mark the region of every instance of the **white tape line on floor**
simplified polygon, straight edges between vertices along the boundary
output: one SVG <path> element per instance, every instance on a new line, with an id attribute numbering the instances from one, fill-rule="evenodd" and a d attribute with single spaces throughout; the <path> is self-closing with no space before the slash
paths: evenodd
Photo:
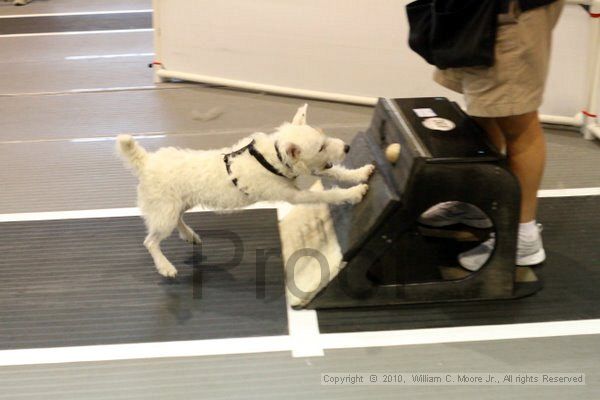
<path id="1" fill-rule="evenodd" d="M 263 353 L 281 351 L 290 351 L 290 336 L 271 336 L 269 337 L 258 337 L 223 339 L 187 341 L 142 343 L 107 345 L 13 350 L 0 351 L 0 366 L 9 366 L 82 362 L 177 357 L 201 356 L 235 354 Z"/>
<path id="2" fill-rule="evenodd" d="M 138 207 L 130 207 L 128 208 L 117 208 L 103 209 L 81 210 L 41 212 L 23 213 L 0 214 L 0 223 L 5 222 L 34 221 L 55 220 L 80 219 L 103 218 L 111 218 L 135 216 L 142 216 Z M 279 220 L 283 219 L 290 210 L 292 206 L 290 204 L 281 202 L 260 202 L 243 209 L 276 209 L 277 211 Z M 195 207 L 187 212 L 209 212 L 213 210 L 207 208 Z"/>
<path id="3" fill-rule="evenodd" d="M 207 356 L 260 353 L 290 351 L 299 357 L 308 357 L 310 353 L 300 348 L 293 335 L 276 336 L 147 343 L 142 343 L 51 348 L 4 350 L 0 351 L 0 366 L 10 366 L 138 359 Z M 310 342 L 309 346 L 312 350 L 317 347 L 328 350 L 450 343 L 484 341 L 506 340 L 600 334 L 600 319 L 564 321 L 533 323 L 406 330 L 319 334 L 314 337 L 316 345 Z"/>
<path id="4" fill-rule="evenodd" d="M 600 195 L 600 187 L 590 187 L 588 188 L 582 188 L 560 189 L 547 189 L 538 191 L 538 197 L 542 198 L 557 197 L 568 197 L 591 196 L 595 196 Z"/>
<path id="5" fill-rule="evenodd" d="M 85 210 L 63 211 L 37 212 L 25 213 L 0 214 L 0 222 L 34 221 L 67 219 L 100 218 L 105 218 L 129 216 L 137 216 L 141 215 L 138 208 L 133 207 L 131 208 L 121 208 L 103 209 Z M 540 190 L 537 196 L 541 198 L 558 197 L 566 197 L 593 196 L 600 195 L 600 187 L 592 187 L 588 188 L 559 189 L 547 190 Z M 274 208 L 278 210 L 278 218 L 281 220 L 292 207 L 290 204 L 282 202 L 261 202 L 246 208 L 249 209 L 255 209 Z M 189 211 L 211 211 L 210 209 L 198 208 Z M 111 141 L 115 138 L 109 138 Z"/>
<path id="6" fill-rule="evenodd" d="M 317 314 L 315 310 L 294 310 L 288 305 L 288 310 L 287 315 L 289 332 L 291 340 L 291 346 L 292 356 L 297 357 L 304 357 L 323 356 L 324 353 L 319 336 L 320 334 Z"/>
<path id="7" fill-rule="evenodd" d="M 124 10 L 102 11 L 92 11 L 57 13 L 51 13 L 29 14 L 7 15 L 1 15 L 0 19 L 23 18 L 38 17 L 49 17 L 72 16 L 102 15 L 120 14 L 141 13 L 152 13 L 154 9 L 135 9 L 133 10 Z"/>
<path id="8" fill-rule="evenodd" d="M 4 38 L 25 37 L 48 36 L 80 35 L 103 34 L 127 33 L 142 32 L 152 32 L 154 28 L 145 28 L 141 29 L 129 29 L 107 30 L 74 31 L 54 32 L 28 33 L 18 34 L 0 34 L 0 39 Z"/>

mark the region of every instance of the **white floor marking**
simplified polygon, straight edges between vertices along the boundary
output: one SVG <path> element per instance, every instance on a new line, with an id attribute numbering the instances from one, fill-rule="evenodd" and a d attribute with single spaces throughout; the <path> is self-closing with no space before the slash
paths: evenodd
<path id="1" fill-rule="evenodd" d="M 291 349 L 293 357 L 306 357 L 323 356 L 324 353 L 319 336 L 320 334 L 316 310 L 294 310 L 287 304 L 287 314 L 289 333 L 291 340 Z"/>
<path id="2" fill-rule="evenodd" d="M 52 13 L 30 14 L 6 15 L 1 15 L 0 19 L 20 18 L 39 17 L 45 17 L 68 16 L 98 15 L 122 14 L 131 13 L 152 13 L 154 9 L 138 9 L 136 10 L 125 10 L 103 11 L 74 12 L 60 13 Z"/>
<path id="3" fill-rule="evenodd" d="M 296 338 L 292 335 L 275 336 L 149 343 L 46 348 L 7 350 L 0 350 L 0 366 L 10 366 L 118 360 L 205 356 L 259 353 L 286 351 L 294 352 L 297 348 Z M 315 337 L 318 346 L 328 350 L 415 345 L 522 339 L 600 334 L 600 319 L 517 324 L 495 325 L 405 330 L 320 334 Z M 309 355 L 298 355 L 303 358 Z M 317 347 L 311 343 L 312 348 Z"/>
<path id="4" fill-rule="evenodd" d="M 0 214 L 0 222 L 34 221 L 49 220 L 72 219 L 99 218 L 105 218 L 129 216 L 137 216 L 141 215 L 139 209 L 135 207 L 129 208 L 96 209 L 88 210 L 55 211 L 45 212 L 16 213 L 4 214 Z M 600 195 L 600 187 L 593 188 L 564 189 L 548 190 L 541 190 L 538 195 L 543 198 L 552 197 L 564 197 L 591 196 Z M 292 205 L 282 202 L 260 202 L 245 208 L 248 209 L 258 209 L 273 208 L 277 209 L 279 221 L 291 210 Z M 214 211 L 210 209 L 201 207 L 196 207 L 189 212 L 208 211 Z M 69 139 L 72 141 L 84 142 L 85 141 L 94 141 L 94 139 Z M 95 139 L 95 141 L 114 140 L 114 138 L 103 137 Z M 148 135 L 148 138 L 159 138 L 165 135 Z"/>
<path id="5" fill-rule="evenodd" d="M 20 144 L 41 143 L 64 142 L 78 143 L 97 142 L 104 142 L 115 141 L 117 135 L 113 136 L 104 136 L 81 138 L 58 138 L 46 139 L 16 140 L 0 141 L 0 145 L 5 144 Z M 155 139 L 167 137 L 167 133 L 163 131 L 161 132 L 145 132 L 141 134 L 132 133 L 132 135 L 137 139 Z M 191 133 L 174 133 L 170 132 L 168 136 L 179 135 L 191 135 L 196 134 L 195 132 Z"/>
<path id="6" fill-rule="evenodd" d="M 63 58 L 66 60 L 80 60 L 103 59 L 125 58 L 136 57 L 145 57 L 154 56 L 156 53 L 128 53 L 124 54 L 117 54 L 95 55 L 89 55 L 69 56 Z"/>
<path id="7" fill-rule="evenodd" d="M 6 93 L 0 93 L 0 97 L 12 97 L 35 96 L 48 96 L 70 94 L 102 93 L 107 92 L 139 91 L 146 90 L 168 90 L 189 87 L 189 85 L 183 84 L 185 85 L 161 86 L 152 85 L 136 86 L 94 88 L 73 89 L 61 91 L 41 92 Z"/>
<path id="8" fill-rule="evenodd" d="M 130 29 L 108 30 L 77 31 L 57 32 L 26 33 L 20 34 L 0 34 L 0 39 L 5 38 L 24 37 L 47 36 L 54 36 L 77 35 L 106 34 L 123 33 L 146 32 L 151 32 L 154 30 L 151 28 L 146 28 L 142 29 Z"/>
<path id="9" fill-rule="evenodd" d="M 109 136 L 107 137 L 100 137 L 80 138 L 70 139 L 67 141 L 74 143 L 100 142 L 107 141 L 116 141 L 116 136 Z M 168 136 L 163 133 L 159 134 L 154 134 L 132 135 L 137 139 L 155 139 L 164 138 Z"/>
<path id="10" fill-rule="evenodd" d="M 130 207 L 128 208 L 94 209 L 90 210 L 81 210 L 59 211 L 22 213 L 0 214 L 0 223 L 5 222 L 32 221 L 57 220 L 80 219 L 125 217 L 142 215 L 138 207 Z M 292 206 L 287 203 L 281 202 L 260 202 L 244 208 L 247 209 L 277 209 L 278 219 L 282 219 L 288 213 Z M 195 207 L 187 212 L 208 212 L 214 210 L 202 207 Z"/>
<path id="11" fill-rule="evenodd" d="M 34 221 L 51 220 L 102 218 L 108 218 L 132 216 L 137 216 L 141 215 L 139 210 L 136 206 L 129 208 L 118 208 L 106 209 L 84 210 L 61 211 L 41 212 L 22 213 L 4 214 L 0 214 L 0 222 Z"/>
<path id="12" fill-rule="evenodd" d="M 259 353 L 285 351 L 290 351 L 290 336 L 254 337 L 226 339 L 203 340 L 168 342 L 124 344 L 33 349 L 9 350 L 0 351 L 0 366 L 30 365 L 98 361 L 141 359 L 172 357 L 180 357 Z"/>
<path id="13" fill-rule="evenodd" d="M 212 130 L 192 131 L 180 131 L 182 132 L 172 131 L 167 132 L 165 131 L 143 132 L 136 133 L 128 132 L 122 132 L 132 134 L 135 138 L 144 139 L 152 139 L 168 137 L 191 136 L 197 137 L 201 136 L 220 135 L 234 135 L 241 134 L 246 135 L 251 133 L 254 129 L 210 129 Z M 38 139 L 12 140 L 0 141 L 0 144 L 15 144 L 34 143 L 57 142 L 67 142 L 80 143 L 102 141 L 114 141 L 117 134 L 111 136 L 104 136 L 76 138 L 60 138 Z M 333 124 L 327 125 L 323 124 L 321 128 L 331 130 L 353 128 L 361 128 L 364 126 L 357 124 L 348 125 L 344 124 Z M 184 88 L 187 86 L 180 86 L 178 87 L 156 87 L 157 90 L 168 90 L 173 89 Z M 258 127 L 254 130 L 260 130 Z M 0 93 L 0 97 L 4 96 Z"/>
<path id="14" fill-rule="evenodd" d="M 552 189 L 542 190 L 538 191 L 538 197 L 542 198 L 557 197 L 568 197 L 589 196 L 593 196 L 600 195 L 600 187 L 591 187 L 587 188 L 583 188 L 561 189 Z"/>

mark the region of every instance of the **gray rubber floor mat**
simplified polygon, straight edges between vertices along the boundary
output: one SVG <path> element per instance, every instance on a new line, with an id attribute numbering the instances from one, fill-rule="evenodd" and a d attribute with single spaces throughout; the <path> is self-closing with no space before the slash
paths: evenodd
<path id="1" fill-rule="evenodd" d="M 269 132 L 286 121 L 290 121 L 298 107 L 307 102 L 309 106 L 308 123 L 318 126 L 358 126 L 367 127 L 371 118 L 372 108 L 331 103 L 214 88 L 191 84 L 182 89 L 180 84 L 168 84 L 160 86 L 165 90 L 152 90 L 41 96 L 0 97 L 0 108 L 3 113 L 0 123 L 0 141 L 86 138 L 104 136 L 115 136 L 120 133 L 147 133 L 151 132 L 212 134 L 222 132 L 254 132 L 262 130 Z M 208 121 L 203 121 L 197 117 L 212 110 L 220 111 L 218 117 Z M 22 110 L 35 110 L 34 118 Z M 5 84 L 0 80 L 0 88 Z"/>
<path id="2" fill-rule="evenodd" d="M 143 87 L 153 87 L 153 72 L 148 66 L 154 56 L 141 56 L 139 57 L 110 60 L 104 59 L 96 59 L 81 61 L 75 61 L 63 60 L 52 62 L 52 68 L 48 69 L 47 65 L 42 63 L 11 63 L 3 64 L 3 68 L 0 72 L 0 81 L 2 85 L 0 91 L 0 96 L 13 101 L 19 95 L 37 93 L 43 93 L 36 101 L 33 96 L 29 95 L 19 104 L 24 104 L 23 110 L 36 110 L 36 103 L 40 103 L 39 98 L 46 99 L 45 93 L 57 93 L 62 96 L 73 90 L 116 90 L 120 88 Z M 67 108 L 62 111 L 70 113 L 72 119 L 79 107 Z M 38 117 L 46 113 L 36 111 Z"/>
<path id="3" fill-rule="evenodd" d="M 547 159 L 542 184 L 542 189 L 580 188 L 593 187 L 600 187 L 600 173 L 595 166 L 597 166 L 600 159 L 600 140 L 585 140 L 579 132 L 575 132 L 571 130 L 545 129 L 547 145 Z"/>
<path id="4" fill-rule="evenodd" d="M 533 296 L 518 300 L 456 303 L 358 309 L 320 310 L 318 314 L 321 332 L 338 332 L 407 329 L 536 322 L 600 318 L 600 290 L 600 237 L 597 233 L 600 225 L 600 196 L 549 198 L 540 200 L 539 219 L 544 225 L 543 238 L 547 256 L 546 263 L 534 269 L 545 285 L 544 289 Z"/>
<path id="5" fill-rule="evenodd" d="M 263 267 L 255 268 L 258 251 L 269 251 L 280 255 L 276 212 L 272 210 L 251 210 L 229 214 L 198 213 L 186 214 L 185 220 L 205 239 L 201 249 L 181 241 L 175 234 L 163 243 L 164 253 L 179 270 L 179 276 L 173 280 L 162 278 L 155 270 L 150 256 L 142 244 L 145 234 L 143 224 L 139 217 L 0 223 L 0 349 L 88 345 L 277 335 L 288 333 L 281 256 L 269 257 Z"/>
<path id="6" fill-rule="evenodd" d="M 148 9 L 152 8 L 152 0 L 87 0 L 83 1 L 79 0 L 33 0 L 25 7 L 14 7 L 11 2 L 0 2 L 0 15 L 22 15 L 48 13 L 87 12 L 131 10 Z"/>
<path id="7" fill-rule="evenodd" d="M 97 57 L 104 57 L 109 60 L 116 61 L 133 57 L 137 54 L 154 53 L 153 42 L 153 32 L 128 32 L 119 34 L 118 38 L 105 35 L 73 35 L 21 37 L 4 38 L 2 44 L 2 53 L 4 58 L 0 59 L 0 64 L 21 63 L 31 63 L 53 62 L 67 60 L 85 65 L 88 61 Z M 46 66 L 46 74 L 53 69 Z M 22 66 L 20 68 L 29 68 L 32 64 L 26 64 L 26 67 Z M 1 89 L 6 92 L 4 81 Z M 34 91 L 39 92 L 41 88 L 38 88 Z"/>
<path id="8" fill-rule="evenodd" d="M 67 32 L 111 30 L 146 29 L 152 28 L 152 12 L 137 12 L 135 13 L 101 14 L 87 15 L 38 16 L 23 18 L 4 18 L 0 27 L 0 35 L 57 32 Z"/>
<path id="9" fill-rule="evenodd" d="M 3 384 L 0 399 L 12 400 L 31 399 L 93 400 L 102 399 L 209 399 L 213 400 L 250 399 L 282 399 L 282 393 L 293 399 L 303 398 L 333 400 L 393 399 L 404 398 L 427 400 L 478 400 L 547 399 L 554 400 L 575 399 L 596 400 L 599 391 L 597 361 L 600 354 L 597 344 L 599 336 L 575 336 L 569 337 L 545 338 L 408 346 L 330 350 L 325 352 L 325 357 L 293 358 L 286 352 L 162 359 L 146 359 L 104 362 L 8 367 L 0 368 L 0 380 Z M 321 374 L 342 373 L 384 373 L 389 374 L 478 372 L 528 373 L 586 373 L 586 386 L 523 386 L 358 385 L 321 386 Z"/>

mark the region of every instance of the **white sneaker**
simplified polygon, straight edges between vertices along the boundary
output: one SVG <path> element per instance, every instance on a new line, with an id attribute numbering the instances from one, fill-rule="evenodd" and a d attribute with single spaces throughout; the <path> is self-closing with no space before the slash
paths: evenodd
<path id="1" fill-rule="evenodd" d="M 424 225 L 439 228 L 459 224 L 463 224 L 475 228 L 484 229 L 492 227 L 492 222 L 480 209 L 468 203 L 454 201 L 450 201 L 438 204 L 428 210 L 419 217 L 418 222 Z"/>
<path id="2" fill-rule="evenodd" d="M 477 271 L 484 265 L 491 255 L 494 249 L 495 245 L 495 241 L 494 234 L 491 234 L 492 237 L 479 245 L 472 249 L 459 254 L 458 257 L 459 264 L 464 268 L 472 272 Z"/>
<path id="3" fill-rule="evenodd" d="M 543 230 L 541 224 L 538 224 L 538 236 L 533 240 L 527 240 L 520 235 L 518 239 L 516 259 L 515 261 L 517 266 L 530 266 L 542 263 L 546 258 L 540 233 Z M 491 255 L 495 246 L 495 238 L 493 233 L 491 238 L 472 249 L 462 253 L 458 257 L 459 262 L 462 267 L 470 271 L 477 271 L 484 265 Z"/>

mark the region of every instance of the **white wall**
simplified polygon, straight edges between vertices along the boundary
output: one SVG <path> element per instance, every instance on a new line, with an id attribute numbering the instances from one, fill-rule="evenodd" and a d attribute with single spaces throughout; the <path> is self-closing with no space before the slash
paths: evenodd
<path id="1" fill-rule="evenodd" d="M 155 12 L 157 59 L 169 70 L 265 84 L 362 96 L 390 97 L 446 96 L 456 99 L 460 97 L 438 86 L 431 80 L 432 68 L 409 49 L 407 43 L 408 28 L 404 8 L 408 1 L 387 0 L 154 0 Z M 555 42 L 551 72 L 543 113 L 572 116 L 586 105 L 585 89 L 588 64 L 589 20 L 586 13 L 577 6 L 567 6 L 555 34 Z"/>

